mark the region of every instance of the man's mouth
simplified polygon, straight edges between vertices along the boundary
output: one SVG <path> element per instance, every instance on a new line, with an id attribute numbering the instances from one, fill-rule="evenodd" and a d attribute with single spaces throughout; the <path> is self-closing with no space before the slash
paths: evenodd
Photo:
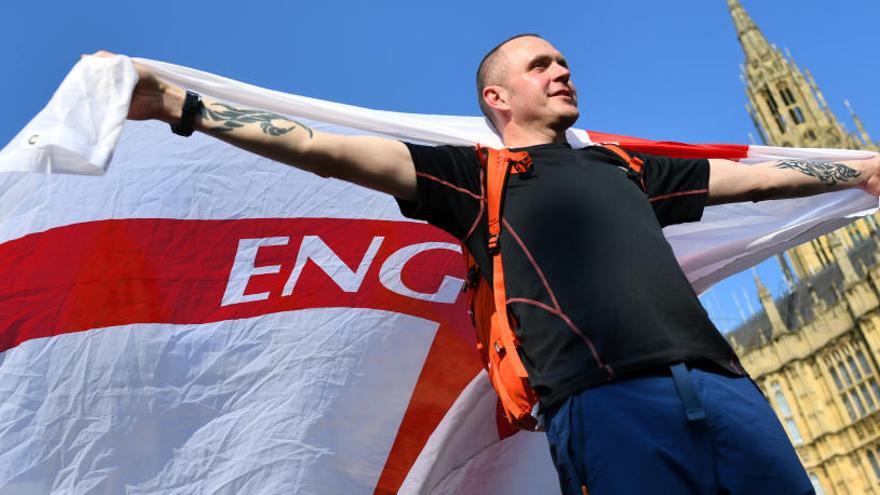
<path id="1" fill-rule="evenodd" d="M 560 90 L 550 94 L 551 97 L 562 96 L 573 99 L 573 96 L 571 91 L 565 90 Z"/>
<path id="2" fill-rule="evenodd" d="M 577 101 L 575 97 L 572 92 L 565 90 L 563 91 L 559 91 L 551 93 L 550 98 L 560 97 L 566 100 L 568 104 L 577 105 Z"/>

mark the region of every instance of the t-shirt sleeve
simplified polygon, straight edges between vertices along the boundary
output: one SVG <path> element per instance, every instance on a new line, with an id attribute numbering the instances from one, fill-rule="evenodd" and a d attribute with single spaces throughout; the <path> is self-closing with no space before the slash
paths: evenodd
<path id="1" fill-rule="evenodd" d="M 428 146 L 404 143 L 410 151 L 416 169 L 417 179 L 417 195 L 414 201 L 397 199 L 401 212 L 407 217 L 426 221 L 448 232 L 460 240 L 466 236 L 480 211 L 481 193 L 479 163 L 474 147 L 456 146 Z"/>
<path id="2" fill-rule="evenodd" d="M 645 160 L 644 174 L 646 193 L 660 223 L 663 226 L 700 220 L 708 198 L 709 162 L 705 159 L 683 159 L 652 155 L 637 154 Z"/>

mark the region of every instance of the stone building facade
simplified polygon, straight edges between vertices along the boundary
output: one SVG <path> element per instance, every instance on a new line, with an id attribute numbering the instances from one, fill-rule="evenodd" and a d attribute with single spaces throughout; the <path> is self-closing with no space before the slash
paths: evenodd
<path id="1" fill-rule="evenodd" d="M 743 364 L 767 397 L 791 439 L 818 493 L 831 494 L 880 493 L 880 289 L 880 250 L 877 215 L 860 220 L 836 232 L 794 248 L 778 258 L 789 287 L 785 295 L 775 300 L 756 276 L 756 284 L 763 309 L 727 336 L 741 358 Z M 847 102 L 856 131 L 849 133 L 829 108 L 810 71 L 801 71 L 790 56 L 767 41 L 738 0 L 728 0 L 728 5 L 745 58 L 743 76 L 749 101 L 747 110 L 764 145 L 879 150 L 858 117 Z"/>

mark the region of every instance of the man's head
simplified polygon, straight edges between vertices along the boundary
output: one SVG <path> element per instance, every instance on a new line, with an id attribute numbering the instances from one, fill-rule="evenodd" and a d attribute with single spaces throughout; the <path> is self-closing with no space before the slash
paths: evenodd
<path id="1" fill-rule="evenodd" d="M 547 41 L 535 34 L 521 34 L 508 39 L 491 50 L 482 60 L 477 71 L 477 86 L 480 108 L 500 132 L 510 123 L 525 128 L 548 128 L 562 132 L 577 120 L 578 115 L 576 90 L 570 79 L 570 74 L 565 57 Z"/>

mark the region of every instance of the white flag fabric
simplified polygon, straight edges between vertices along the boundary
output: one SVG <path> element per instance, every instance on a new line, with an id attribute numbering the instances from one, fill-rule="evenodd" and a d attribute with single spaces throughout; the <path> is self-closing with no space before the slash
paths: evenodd
<path id="1" fill-rule="evenodd" d="M 182 140 L 158 122 L 125 122 L 129 96 L 137 77 L 128 58 L 88 58 L 77 64 L 48 105 L 0 154 L 0 493 L 445 493 L 454 494 L 557 493 L 558 487 L 543 434 L 510 431 L 496 416 L 496 399 L 481 368 L 461 295 L 463 271 L 458 243 L 441 230 L 403 218 L 391 197 L 338 181 L 325 179 L 245 153 L 201 134 Z M 697 291 L 786 248 L 832 230 L 877 207 L 877 199 L 856 190 L 808 198 L 707 208 L 702 222 L 671 227 L 664 231 Z M 502 144 L 482 118 L 408 114 L 372 110 L 275 92 L 162 62 L 144 61 L 169 81 L 228 101 L 288 115 L 316 129 L 346 134 L 369 134 L 427 144 Z M 667 143 L 572 129 L 568 138 L 575 147 L 613 140 L 635 150 L 678 156 L 725 157 L 748 163 L 785 157 L 840 160 L 869 157 L 867 152 Z"/>

